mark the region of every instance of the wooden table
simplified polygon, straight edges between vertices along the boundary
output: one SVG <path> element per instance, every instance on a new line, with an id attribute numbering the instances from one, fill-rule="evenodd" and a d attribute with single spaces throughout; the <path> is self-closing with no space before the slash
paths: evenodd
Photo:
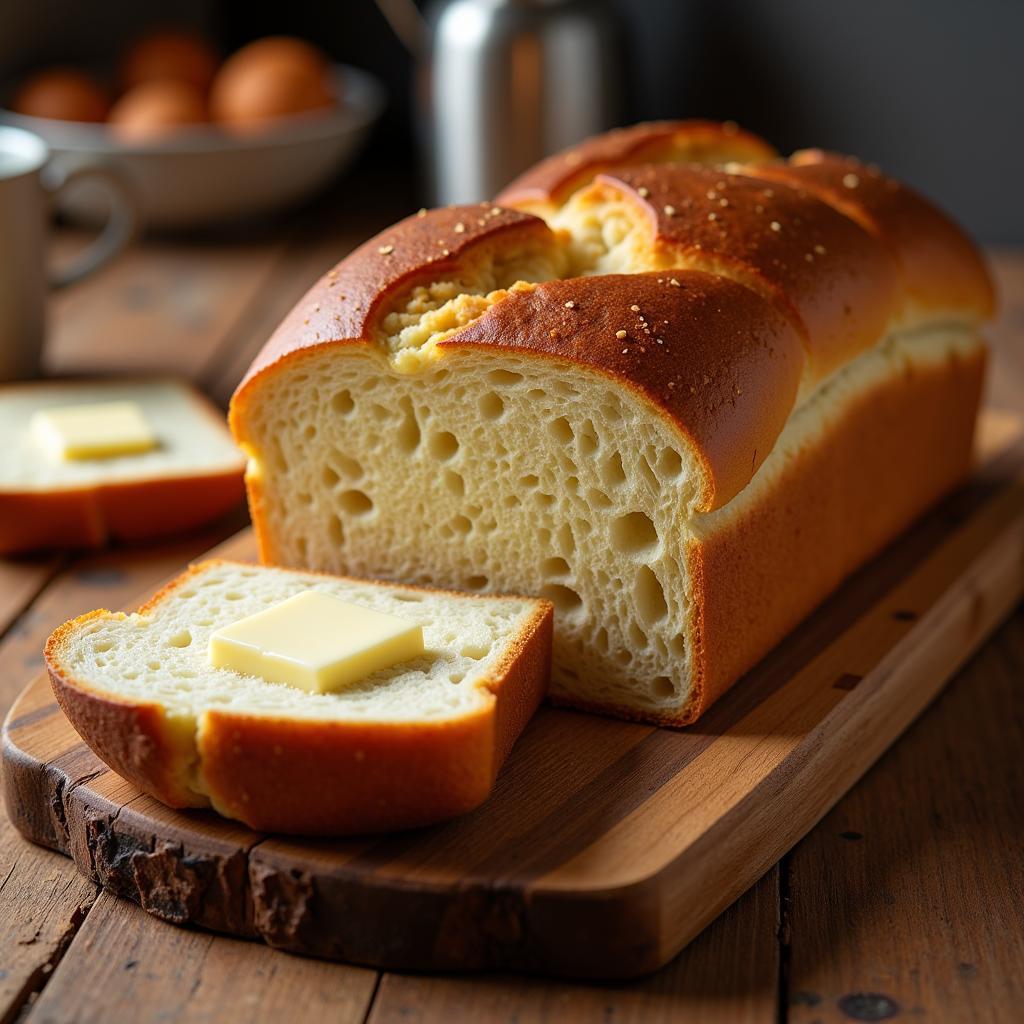
<path id="1" fill-rule="evenodd" d="M 417 977 L 301 959 L 259 945 L 167 925 L 81 879 L 69 859 L 29 845 L 0 818 L 0 1022 L 200 1020 L 374 1022 L 710 1022 L 821 1022 L 899 1018 L 939 1021 L 1019 1021 L 1024 1017 L 1024 613 L 1019 608 L 909 732 L 803 841 L 663 971 L 638 983 L 599 987 L 507 976 Z M 354 199 L 330 201 L 281 227 L 255 228 L 217 239 L 148 241 L 99 277 L 56 300 L 48 364 L 56 372 L 168 369 L 190 376 L 223 403 L 258 346 L 314 277 L 402 210 L 361 211 Z M 42 640 L 57 623 L 88 608 L 128 603 L 243 524 L 240 515 L 209 530 L 160 546 L 0 563 L 0 713 L 39 667 Z M 1024 254 L 995 253 L 1004 312 L 996 329 L 991 401 L 1005 407 L 1024 407 Z"/>

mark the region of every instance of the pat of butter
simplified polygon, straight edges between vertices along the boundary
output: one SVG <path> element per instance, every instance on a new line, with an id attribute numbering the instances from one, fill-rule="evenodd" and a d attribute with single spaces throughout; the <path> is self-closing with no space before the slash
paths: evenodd
<path id="1" fill-rule="evenodd" d="M 38 410 L 32 417 L 30 428 L 36 440 L 52 458 L 67 460 L 105 458 L 144 452 L 156 448 L 157 440 L 140 407 L 133 401 L 87 404 Z"/>
<path id="2" fill-rule="evenodd" d="M 405 619 L 349 603 L 329 594 L 309 589 L 264 610 L 216 630 L 209 639 L 209 661 L 215 666 L 316 692 L 335 692 L 375 672 L 424 653 L 422 627 Z"/>

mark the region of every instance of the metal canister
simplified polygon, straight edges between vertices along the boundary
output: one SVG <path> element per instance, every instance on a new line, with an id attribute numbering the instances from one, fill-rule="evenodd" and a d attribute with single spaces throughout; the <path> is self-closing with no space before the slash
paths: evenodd
<path id="1" fill-rule="evenodd" d="M 612 12 L 601 0 L 446 0 L 427 9 L 426 51 L 417 77 L 425 159 L 433 201 L 439 205 L 489 199 L 515 176 L 544 156 L 615 124 L 619 97 L 617 37 Z"/>

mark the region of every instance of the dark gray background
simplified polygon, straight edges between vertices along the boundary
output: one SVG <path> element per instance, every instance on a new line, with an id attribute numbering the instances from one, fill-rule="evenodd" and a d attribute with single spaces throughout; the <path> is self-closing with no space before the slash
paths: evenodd
<path id="1" fill-rule="evenodd" d="M 623 119 L 693 116 L 733 119 L 768 138 L 784 151 L 812 144 L 849 152 L 876 163 L 938 200 L 985 242 L 1024 243 L 1024 0 L 610 0 L 621 20 L 626 87 Z M 7 79 L 42 61 L 103 58 L 149 23 L 183 22 L 202 26 L 227 50 L 257 35 L 291 31 L 316 41 L 336 57 L 367 68 L 386 80 L 393 101 L 363 165 L 386 158 L 413 201 L 416 184 L 409 106 L 411 60 L 370 0 L 291 0 L 260 10 L 248 0 L 181 0 L 173 4 L 140 4 L 131 0 L 10 0 L 0 5 L 0 74 Z"/>

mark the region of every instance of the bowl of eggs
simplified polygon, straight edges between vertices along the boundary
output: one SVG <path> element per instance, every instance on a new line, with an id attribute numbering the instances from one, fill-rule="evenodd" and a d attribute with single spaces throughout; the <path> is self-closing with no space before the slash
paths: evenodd
<path id="1" fill-rule="evenodd" d="M 48 143 L 55 163 L 64 173 L 99 164 L 117 173 L 134 199 L 142 224 L 153 229 L 185 229 L 239 220 L 291 207 L 319 191 L 353 159 L 384 106 L 383 88 L 370 74 L 348 66 L 333 64 L 316 46 L 296 38 L 280 36 L 255 40 L 222 61 L 204 38 L 185 30 L 163 29 L 137 40 L 123 55 L 110 81 L 76 68 L 48 68 L 32 74 L 9 91 L 0 121 L 32 130 Z M 108 215 L 108 197 L 86 181 L 60 195 L 59 208 L 69 219 L 88 224 L 102 223 Z"/>

